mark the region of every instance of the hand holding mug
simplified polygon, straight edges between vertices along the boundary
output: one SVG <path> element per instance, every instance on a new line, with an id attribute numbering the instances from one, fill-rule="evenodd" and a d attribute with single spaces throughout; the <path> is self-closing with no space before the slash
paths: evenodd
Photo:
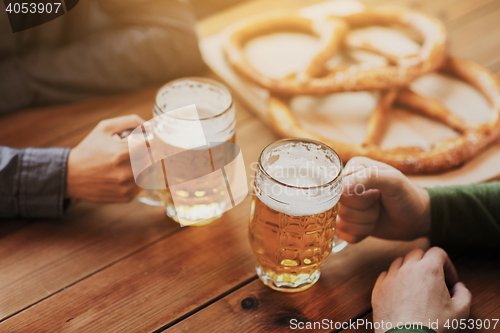
<path id="1" fill-rule="evenodd" d="M 128 142 L 119 136 L 122 131 L 142 125 L 144 120 L 136 115 L 129 115 L 101 121 L 75 148 L 70 151 L 68 161 L 66 197 L 102 203 L 127 202 L 133 199 L 140 190 L 135 183 L 129 156 Z"/>
<path id="2" fill-rule="evenodd" d="M 429 193 L 424 189 L 415 185 L 398 170 L 386 164 L 363 157 L 355 157 L 348 162 L 345 168 L 343 183 L 343 191 L 339 206 L 337 229 L 337 236 L 351 243 L 356 243 L 369 236 L 393 240 L 411 240 L 429 235 L 431 222 Z"/>

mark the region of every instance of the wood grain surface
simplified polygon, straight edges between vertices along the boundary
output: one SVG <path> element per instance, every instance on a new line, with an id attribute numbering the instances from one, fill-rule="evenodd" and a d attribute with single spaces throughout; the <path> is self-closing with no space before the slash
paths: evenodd
<path id="1" fill-rule="evenodd" d="M 320 281 L 308 291 L 293 295 L 276 292 L 266 287 L 257 279 L 254 269 L 254 258 L 247 239 L 247 229 L 250 201 L 249 196 L 244 202 L 224 215 L 222 219 L 208 226 L 183 228 L 166 217 L 162 208 L 145 206 L 137 202 L 119 205 L 99 205 L 80 202 L 74 203 L 62 221 L 32 221 L 13 219 L 0 223 L 0 332 L 287 332 L 290 318 L 306 321 L 326 319 L 341 321 L 362 318 L 371 320 L 370 294 L 376 277 L 394 260 L 416 246 L 426 248 L 425 240 L 408 243 L 369 239 L 332 256 L 327 260 Z M 101 119 L 135 113 L 146 119 L 151 118 L 151 110 L 157 87 L 151 87 L 137 93 L 62 106 L 28 110 L 1 117 L 0 144 L 19 147 L 76 146 Z M 452 54 L 476 61 L 500 75 L 500 0 L 401 0 L 396 4 L 422 10 L 443 19 L 450 32 Z M 483 252 L 456 257 L 455 263 L 461 277 L 474 296 L 471 318 L 500 318 L 500 304 L 499 259 Z M 242 148 L 250 183 L 258 153 L 263 146 L 277 138 L 273 132 L 249 112 L 245 106 L 237 101 L 237 142 Z M 248 2 L 203 20 L 200 24 L 201 34 L 205 36 L 218 32 L 232 22 L 255 13 L 283 8 L 292 9 L 319 2 L 300 0 L 261 0 Z M 383 5 L 395 2 L 387 0 L 366 0 L 367 5 Z M 206 72 L 203 76 L 216 78 L 215 74 Z M 473 332 L 493 332 L 482 329 Z"/>

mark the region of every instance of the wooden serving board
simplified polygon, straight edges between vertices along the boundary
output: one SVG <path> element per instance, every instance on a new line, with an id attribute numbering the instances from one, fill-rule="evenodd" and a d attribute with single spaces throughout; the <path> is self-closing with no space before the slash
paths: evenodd
<path id="1" fill-rule="evenodd" d="M 363 142 L 366 121 L 378 97 L 378 93 L 360 92 L 333 94 L 322 97 L 303 96 L 294 98 L 291 103 L 292 108 L 303 125 L 329 138 L 355 143 Z M 313 54 L 316 42 L 312 37 L 289 33 L 280 33 L 251 40 L 244 49 L 249 60 L 259 71 L 273 77 L 281 77 L 302 67 Z M 485 98 L 469 85 L 449 77 L 433 73 L 420 78 L 412 84 L 412 89 L 420 93 L 439 99 L 452 111 L 471 122 L 484 122 L 492 110 Z M 225 38 L 226 31 L 201 39 L 200 45 L 205 61 L 225 82 L 264 122 L 269 123 L 266 104 L 269 92 L 237 75 L 227 63 L 222 50 L 222 44 Z M 458 135 L 450 129 L 434 121 L 403 110 L 395 110 L 388 119 L 389 125 L 381 147 L 392 147 L 400 145 L 416 145 L 428 147 L 437 140 Z M 413 181 L 423 186 L 441 186 L 477 183 L 500 177 L 500 144 L 496 143 L 460 167 L 441 174 L 410 176 Z M 328 13 L 340 15 L 363 9 L 363 4 L 354 0 L 333 0 L 302 8 L 301 13 L 306 16 L 316 18 Z M 382 28 L 373 28 L 364 32 L 367 36 L 390 48 L 397 41 L 398 51 L 403 53 L 413 53 L 417 45 L 397 31 L 386 31 Z M 359 52 L 353 55 L 362 61 L 379 62 L 384 60 L 371 55 Z M 342 61 L 339 55 L 329 61 L 333 65 Z"/>

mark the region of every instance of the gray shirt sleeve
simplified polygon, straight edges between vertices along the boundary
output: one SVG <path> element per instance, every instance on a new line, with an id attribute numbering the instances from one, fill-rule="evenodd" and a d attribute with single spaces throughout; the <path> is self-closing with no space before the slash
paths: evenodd
<path id="1" fill-rule="evenodd" d="M 67 163 L 70 148 L 34 148 L 16 149 L 0 145 L 0 218 L 8 218 L 18 216 L 33 218 L 59 218 L 63 216 L 66 187 Z"/>
<path id="2" fill-rule="evenodd" d="M 34 51 L 23 57 L 6 60 L 0 64 L 0 73 L 3 83 L 0 83 L 0 113 L 30 106 L 63 103 L 105 95 L 114 94 L 140 89 L 149 85 L 166 82 L 176 77 L 194 75 L 200 71 L 204 66 L 198 44 L 195 17 L 188 2 L 183 0 L 100 0 L 99 5 L 113 22 L 113 27 L 99 32 L 58 48 L 44 48 Z"/>

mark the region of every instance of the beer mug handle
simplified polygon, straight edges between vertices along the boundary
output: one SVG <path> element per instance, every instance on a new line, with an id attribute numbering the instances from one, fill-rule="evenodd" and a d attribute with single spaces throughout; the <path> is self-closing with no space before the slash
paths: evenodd
<path id="1" fill-rule="evenodd" d="M 344 249 L 348 244 L 345 240 L 340 239 L 339 237 L 335 235 L 334 237 L 332 249 L 331 253 L 337 253 Z"/>
<path id="2" fill-rule="evenodd" d="M 158 195 L 156 191 L 157 190 L 146 189 L 142 189 L 136 197 L 137 200 L 142 203 L 147 205 L 154 206 L 162 206 L 164 205 L 161 199 Z M 128 129 L 121 132 L 119 135 L 121 139 L 126 139 L 134 129 L 132 128 L 133 129 Z M 148 131 L 148 132 L 150 136 L 154 135 L 152 130 Z M 153 137 L 148 137 L 148 141 L 149 140 L 153 139 Z"/>

